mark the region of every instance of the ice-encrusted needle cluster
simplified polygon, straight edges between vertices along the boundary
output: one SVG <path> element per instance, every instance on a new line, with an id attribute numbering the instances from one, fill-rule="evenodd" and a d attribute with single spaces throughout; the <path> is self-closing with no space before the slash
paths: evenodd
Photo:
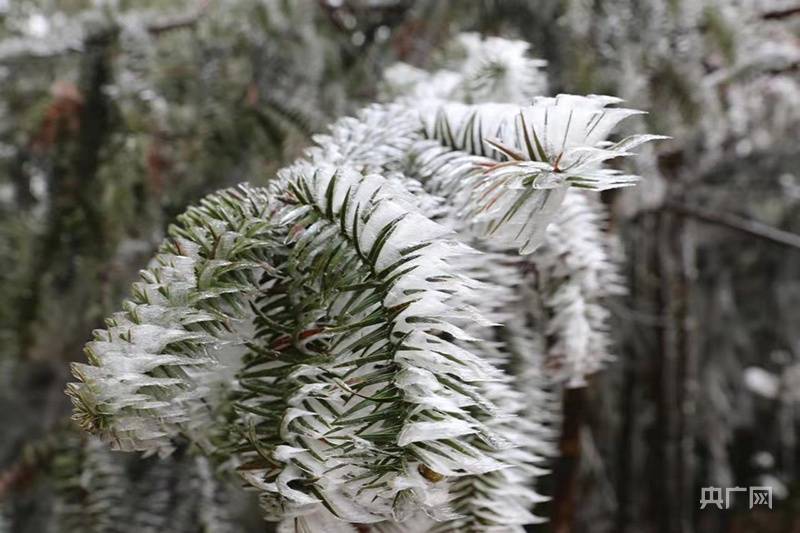
<path id="1" fill-rule="evenodd" d="M 590 351 L 606 352 L 605 315 L 599 302 L 615 283 L 599 209 L 574 188 L 600 190 L 632 184 L 637 179 L 602 165 L 656 136 L 635 136 L 613 144 L 605 139 L 620 120 L 639 112 L 613 107 L 619 100 L 598 96 L 529 97 L 545 87 L 540 61 L 529 59 L 523 43 L 467 35 L 460 38 L 446 71 L 432 74 L 402 66 L 390 70 L 386 92 L 395 99 L 336 122 L 301 159 L 281 172 L 265 187 L 242 187 L 213 194 L 179 218 L 127 302 L 86 347 L 88 363 L 73 366 L 79 381 L 68 386 L 80 424 L 121 449 L 168 453 L 180 442 L 190 442 L 225 469 L 236 470 L 260 495 L 267 519 L 281 522 L 281 531 L 355 531 L 352 524 L 367 524 L 376 531 L 517 531 L 539 519 L 530 510 L 542 497 L 533 490 L 545 457 L 553 453 L 554 391 L 596 370 Z M 537 296 L 537 307 L 522 299 L 526 291 Z M 519 257 L 532 251 L 544 241 L 541 254 Z"/>

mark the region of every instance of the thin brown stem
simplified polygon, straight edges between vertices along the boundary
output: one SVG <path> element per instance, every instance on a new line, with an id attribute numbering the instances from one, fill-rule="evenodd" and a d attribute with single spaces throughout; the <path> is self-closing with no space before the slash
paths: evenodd
<path id="1" fill-rule="evenodd" d="M 775 10 L 767 11 L 761 14 L 761 18 L 765 20 L 777 20 L 792 17 L 790 16 L 800 15 L 800 5 L 797 6 Z"/>

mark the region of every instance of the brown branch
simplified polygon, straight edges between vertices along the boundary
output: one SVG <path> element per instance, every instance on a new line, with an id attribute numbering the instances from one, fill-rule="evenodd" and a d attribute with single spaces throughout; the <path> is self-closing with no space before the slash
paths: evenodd
<path id="1" fill-rule="evenodd" d="M 764 20 L 777 20 L 797 15 L 800 15 L 800 6 L 796 6 L 790 8 L 768 11 L 761 14 L 761 18 Z"/>
<path id="2" fill-rule="evenodd" d="M 672 202 L 666 202 L 665 207 L 669 210 L 683 216 L 693 218 L 708 223 L 717 225 L 731 229 L 778 244 L 793 248 L 800 249 L 800 234 L 794 233 L 776 228 L 764 223 L 729 213 L 719 213 L 710 211 L 700 207 Z"/>

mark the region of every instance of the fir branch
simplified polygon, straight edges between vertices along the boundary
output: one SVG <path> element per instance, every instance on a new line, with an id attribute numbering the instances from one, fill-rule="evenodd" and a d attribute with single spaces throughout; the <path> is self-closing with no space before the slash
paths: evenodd
<path id="1" fill-rule="evenodd" d="M 462 286 L 444 265 L 448 252 L 438 241 L 445 231 L 416 213 L 410 213 L 384 192 L 385 180 L 347 170 L 321 169 L 297 164 L 282 174 L 280 187 L 293 191 L 283 221 L 294 228 L 305 228 L 293 237 L 287 270 L 292 273 L 293 316 L 307 317 L 314 322 L 299 324 L 299 330 L 317 329 L 320 333 L 293 345 L 293 354 L 259 357 L 242 378 L 262 376 L 260 385 L 243 382 L 244 389 L 276 390 L 275 399 L 252 396 L 249 412 L 257 415 L 247 464 L 252 464 L 259 449 L 265 466 L 246 473 L 263 490 L 273 490 L 283 499 L 265 503 L 269 509 L 284 510 L 320 501 L 332 514 L 353 522 L 372 522 L 392 517 L 398 501 L 423 505 L 433 486 L 418 475 L 415 464 L 442 475 L 455 476 L 501 465 L 484 459 L 480 450 L 460 438 L 483 430 L 478 422 L 459 406 L 474 405 L 478 400 L 469 381 L 491 379 L 495 371 L 468 352 L 436 336 L 437 330 L 465 338 L 460 329 L 444 320 L 460 313 L 444 304 Z M 278 434 L 269 419 L 277 401 L 284 406 Z M 309 485 L 308 494 L 286 489 L 282 478 L 304 480 L 295 486 Z M 434 378 L 435 370 L 448 375 L 448 380 Z M 419 433 L 434 423 L 436 428 L 428 435 Z M 427 380 L 433 388 L 421 387 L 420 377 Z M 275 460 L 286 465 L 270 472 Z"/>
<path id="2" fill-rule="evenodd" d="M 634 135 L 616 143 L 606 143 L 605 138 L 620 121 L 639 112 L 635 110 L 605 107 L 620 100 L 610 97 L 561 95 L 555 98 L 537 98 L 530 107 L 497 104 L 474 107 L 457 104 L 432 104 L 426 115 L 426 135 L 450 148 L 495 160 L 473 162 L 484 167 L 484 172 L 477 177 L 473 168 L 460 168 L 455 172 L 468 173 L 469 179 L 463 180 L 454 175 L 449 181 L 466 190 L 468 201 L 460 216 L 481 228 L 480 236 L 494 239 L 498 244 L 519 247 L 521 253 L 531 253 L 541 242 L 546 228 L 563 200 L 568 186 L 597 191 L 633 185 L 639 177 L 624 174 L 617 170 L 601 167 L 604 162 L 613 158 L 632 155 L 629 150 L 643 143 L 662 138 L 654 135 Z"/>
<path id="3" fill-rule="evenodd" d="M 411 88 L 433 96 L 421 103 L 402 97 L 394 104 L 371 107 L 335 123 L 297 163 L 280 172 L 267 189 L 230 190 L 213 195 L 181 217 L 125 305 L 87 347 L 88 364 L 73 367 L 81 382 L 68 386 L 78 422 L 119 448 L 170 453 L 176 439 L 185 438 L 226 468 L 234 468 L 260 496 L 267 519 L 280 521 L 279 530 L 353 530 L 351 523 L 381 531 L 407 531 L 422 527 L 436 531 L 517 531 L 539 520 L 530 509 L 544 499 L 531 488 L 553 450 L 553 426 L 559 415 L 555 399 L 562 383 L 575 384 L 607 359 L 606 312 L 601 303 L 617 286 L 600 209 L 570 188 L 600 190 L 633 184 L 638 179 L 602 165 L 659 136 L 638 135 L 613 144 L 604 140 L 618 122 L 638 111 L 607 107 L 620 101 L 602 96 L 537 98 L 532 105 L 447 103 L 429 85 L 437 78 L 417 71 Z M 524 44 L 468 36 L 461 39 L 466 58 L 451 65 L 445 97 L 480 103 L 495 97 L 515 101 L 531 95 L 541 63 L 527 58 Z M 211 464 L 202 462 L 201 492 L 213 501 Z M 546 243 L 537 257 L 521 258 L 506 249 L 513 246 L 528 254 L 542 241 Z M 485 254 L 465 246 L 473 234 L 481 237 Z M 205 521 L 219 522 L 214 512 Z"/>
<path id="4" fill-rule="evenodd" d="M 134 295 L 124 306 L 125 310 L 108 319 L 108 329 L 95 331 L 95 340 L 86 346 L 88 364 L 73 363 L 73 372 L 83 383 L 71 383 L 66 390 L 76 406 L 74 417 L 84 429 L 98 433 L 119 449 L 169 452 L 172 447 L 170 440 L 180 432 L 202 444 L 209 439 L 198 430 L 206 425 L 215 405 L 206 403 L 225 383 L 214 377 L 228 365 L 235 365 L 248 334 L 248 304 L 258 287 L 258 274 L 270 268 L 269 252 L 275 245 L 268 220 L 266 197 L 257 189 L 243 187 L 211 195 L 197 207 L 190 208 L 170 230 L 170 235 L 149 267 L 141 273 L 142 281 L 134 286 Z"/>

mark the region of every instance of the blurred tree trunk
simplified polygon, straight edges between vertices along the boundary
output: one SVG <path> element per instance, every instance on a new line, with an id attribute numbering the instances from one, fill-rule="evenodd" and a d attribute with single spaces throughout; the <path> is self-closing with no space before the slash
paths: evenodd
<path id="1" fill-rule="evenodd" d="M 693 340 L 694 320 L 691 313 L 691 284 L 695 274 L 692 230 L 686 219 L 663 206 L 656 214 L 656 228 L 652 267 L 658 278 L 658 290 L 653 294 L 657 312 L 662 320 L 657 335 L 657 353 L 651 354 L 654 364 L 653 386 L 655 393 L 656 416 L 652 436 L 655 481 L 651 502 L 656 512 L 659 533 L 691 533 L 694 529 L 694 517 L 698 494 L 695 485 L 695 429 L 693 425 L 696 409 L 698 374 L 697 348 Z M 669 180 L 667 196 L 678 201 L 687 184 L 682 182 L 679 169 L 664 163 L 662 170 Z"/>
<path id="2" fill-rule="evenodd" d="M 98 177 L 102 151 L 110 137 L 112 105 L 105 91 L 112 77 L 111 59 L 112 47 L 116 39 L 116 30 L 110 29 L 87 36 L 81 62 L 81 84 L 73 106 L 61 106 L 60 95 L 55 94 L 50 110 L 43 120 L 36 147 L 49 162 L 48 186 L 50 203 L 46 227 L 39 243 L 28 289 L 19 305 L 19 353 L 21 357 L 30 357 L 37 349 L 37 330 L 44 312 L 43 301 L 49 289 L 62 296 L 69 295 L 82 280 L 88 280 L 91 287 L 97 286 L 109 253 L 100 206 L 101 192 Z M 91 327 L 72 331 L 82 337 L 69 339 L 68 331 L 62 331 L 65 349 L 62 358 L 73 359 L 75 352 L 85 340 L 82 335 Z M 88 302 L 68 298 L 73 312 L 87 314 Z M 84 316 L 88 326 L 98 318 L 90 316 Z M 93 267 L 86 271 L 78 272 L 78 261 L 82 267 Z"/>
<path id="3" fill-rule="evenodd" d="M 559 441 L 559 456 L 554 469 L 555 488 L 554 488 L 551 520 L 552 524 L 551 530 L 555 533 L 569 533 L 573 530 L 577 513 L 578 497 L 580 486 L 579 480 L 581 452 L 581 436 L 587 413 L 587 387 L 565 389 L 563 395 L 563 418 L 561 434 Z"/>
<path id="4" fill-rule="evenodd" d="M 682 221 L 669 213 L 663 212 L 659 214 L 656 253 L 658 274 L 661 280 L 660 292 L 657 296 L 658 306 L 663 317 L 663 325 L 659 334 L 660 353 L 653 358 L 656 363 L 654 385 L 656 393 L 655 456 L 657 468 L 654 501 L 659 518 L 659 531 L 663 533 L 688 533 L 691 521 L 686 520 L 687 511 L 686 506 L 687 491 L 684 482 L 684 463 L 686 459 L 682 445 L 683 438 L 684 414 L 682 407 L 683 395 L 685 391 L 683 373 L 686 363 L 682 319 L 686 304 L 686 292 L 680 265 L 679 247 L 682 236 Z"/>

